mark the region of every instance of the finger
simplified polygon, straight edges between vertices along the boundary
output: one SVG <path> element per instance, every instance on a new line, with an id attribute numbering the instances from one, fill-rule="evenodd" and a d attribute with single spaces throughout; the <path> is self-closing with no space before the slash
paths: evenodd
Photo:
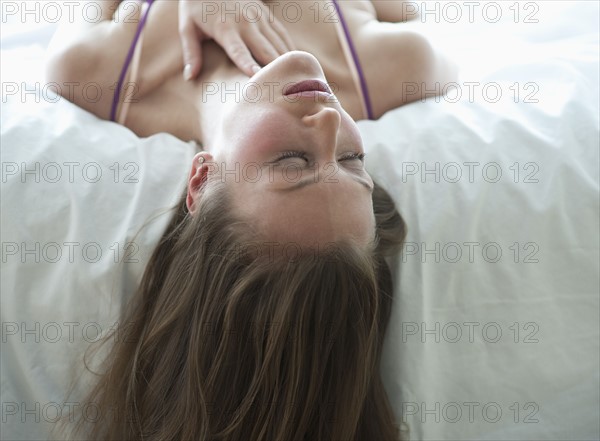
<path id="1" fill-rule="evenodd" d="M 252 76 L 261 68 L 252 56 L 250 51 L 240 36 L 234 32 L 228 32 L 215 36 L 215 39 L 225 51 L 229 57 L 238 68 L 248 76 Z"/>
<path id="2" fill-rule="evenodd" d="M 285 27 L 278 19 L 274 19 L 272 23 L 272 28 L 277 32 L 280 37 L 284 42 L 286 46 L 288 51 L 294 50 L 295 46 L 289 33 Z"/>
<path id="3" fill-rule="evenodd" d="M 284 54 L 290 50 L 287 45 L 277 32 L 272 26 L 268 24 L 264 24 L 261 30 L 263 35 L 271 44 L 277 53 L 278 56 Z"/>
<path id="4" fill-rule="evenodd" d="M 192 21 L 187 21 L 180 29 L 179 33 L 183 51 L 184 65 L 184 79 L 188 81 L 196 78 L 201 69 L 202 58 L 201 47 L 201 37 L 198 32 L 198 29 Z"/>
<path id="5" fill-rule="evenodd" d="M 280 54 L 269 40 L 258 30 L 253 30 L 245 39 L 250 50 L 256 59 L 258 61 L 263 65 L 268 64 L 277 58 Z"/>

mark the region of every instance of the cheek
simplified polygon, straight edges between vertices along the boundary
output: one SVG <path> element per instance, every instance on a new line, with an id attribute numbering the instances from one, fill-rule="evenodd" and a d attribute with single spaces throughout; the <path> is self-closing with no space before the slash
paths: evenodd
<path id="1" fill-rule="evenodd" d="M 348 124 L 350 136 L 359 144 L 362 146 L 362 137 L 358 127 L 354 121 L 350 120 Z"/>
<path id="2" fill-rule="evenodd" d="M 280 151 L 284 150 L 293 138 L 293 127 L 291 119 L 284 113 L 275 109 L 253 108 L 249 104 L 247 111 L 235 118 L 234 123 L 229 125 L 228 129 L 229 133 L 224 134 L 230 140 L 228 147 L 230 151 L 229 159 L 243 163 L 252 162 L 263 162 L 269 160 Z"/>
<path id="3" fill-rule="evenodd" d="M 341 222 L 348 222 L 345 224 L 349 232 L 355 233 L 360 240 L 365 243 L 371 240 L 374 236 L 376 225 L 371 196 L 362 196 L 359 198 L 354 197 L 353 200 L 346 200 L 345 204 L 345 208 L 340 208 L 339 212 L 342 215 Z M 364 189 L 359 189 L 358 191 L 364 192 Z"/>

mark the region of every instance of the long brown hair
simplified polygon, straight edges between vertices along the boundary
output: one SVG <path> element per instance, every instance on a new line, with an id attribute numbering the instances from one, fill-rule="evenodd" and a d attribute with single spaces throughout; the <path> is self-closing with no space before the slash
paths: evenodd
<path id="1" fill-rule="evenodd" d="M 77 429 L 90 439 L 123 440 L 399 440 L 401 435 L 380 377 L 379 366 L 384 333 L 390 316 L 393 292 L 391 272 L 383 257 L 399 252 L 406 234 L 406 227 L 387 192 L 376 184 L 373 197 L 377 236 L 372 248 L 365 250 L 349 242 L 338 242 L 308 253 L 290 245 L 285 256 L 264 251 L 249 225 L 234 216 L 225 183 L 209 183 L 197 202 L 199 215 L 189 215 L 183 197 L 167 229 L 147 265 L 140 286 L 124 311 L 120 335 L 106 337 L 114 342 L 101 375 L 87 398 L 103 415 L 94 425 L 80 417 Z"/>

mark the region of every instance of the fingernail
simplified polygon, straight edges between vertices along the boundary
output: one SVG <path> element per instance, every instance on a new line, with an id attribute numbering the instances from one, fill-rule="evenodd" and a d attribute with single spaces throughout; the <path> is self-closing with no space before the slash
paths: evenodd
<path id="1" fill-rule="evenodd" d="M 254 74 L 255 74 L 260 71 L 261 67 L 257 65 L 253 65 L 252 70 Z"/>
<path id="2" fill-rule="evenodd" d="M 191 64 L 186 64 L 184 68 L 183 75 L 185 81 L 187 81 L 191 80 L 192 76 L 192 68 Z"/>

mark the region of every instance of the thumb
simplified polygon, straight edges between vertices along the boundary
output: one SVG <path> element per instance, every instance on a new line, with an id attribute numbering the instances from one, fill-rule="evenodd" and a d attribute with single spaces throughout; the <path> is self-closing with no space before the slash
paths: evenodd
<path id="1" fill-rule="evenodd" d="M 195 79 L 201 70 L 202 60 L 202 53 L 201 42 L 202 36 L 192 21 L 188 21 L 180 30 L 180 37 L 182 46 L 184 62 L 184 68 L 183 75 L 185 80 L 188 81 Z"/>

